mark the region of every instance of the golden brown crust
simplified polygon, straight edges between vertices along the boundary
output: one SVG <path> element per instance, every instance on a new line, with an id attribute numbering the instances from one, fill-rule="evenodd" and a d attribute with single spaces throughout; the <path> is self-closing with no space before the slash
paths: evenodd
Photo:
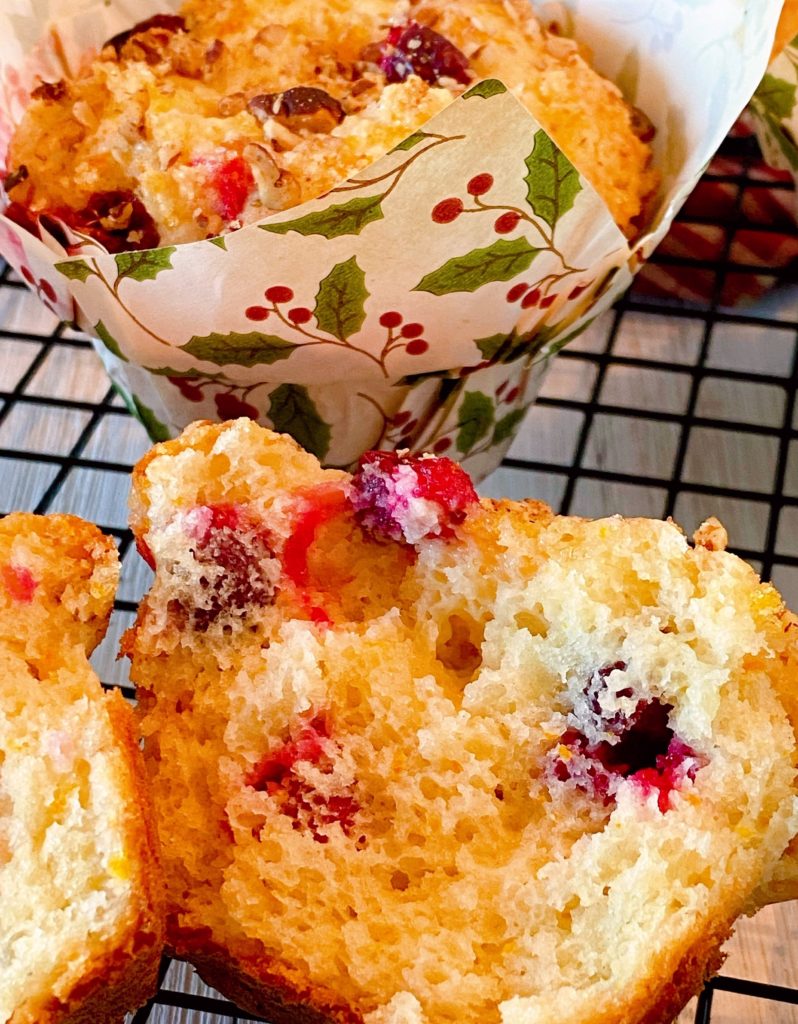
<path id="1" fill-rule="evenodd" d="M 659 987 L 654 1002 L 634 1024 L 670 1024 L 679 1012 L 693 996 L 701 992 L 707 981 L 717 973 L 725 960 L 721 947 L 732 933 L 731 923 L 722 922 L 715 925 L 702 934 L 685 953 L 672 977 Z"/>
<path id="2" fill-rule="evenodd" d="M 191 962 L 205 982 L 216 989 L 237 1006 L 251 1013 L 262 1016 L 276 1024 L 361 1024 L 363 1017 L 358 1011 L 333 1000 L 325 990 L 300 982 L 277 962 L 265 956 L 236 959 L 232 952 L 214 943 L 202 942 L 199 929 L 189 940 L 186 935 L 171 951 L 177 957 Z M 672 977 L 649 988 L 637 1001 L 640 1015 L 624 1015 L 622 1020 L 631 1024 L 670 1024 L 691 998 L 700 993 L 707 981 L 718 973 L 725 959 L 722 946 L 732 933 L 731 923 L 723 922 L 708 929 L 685 952 Z M 620 1019 L 614 1011 L 612 1016 L 597 1020 L 595 1024 L 619 1024 Z"/>
<path id="3" fill-rule="evenodd" d="M 186 933 L 168 937 L 175 942 L 169 950 L 177 957 L 193 964 L 202 979 L 242 1009 L 265 1018 L 275 1024 L 360 1024 L 363 1016 L 326 990 L 301 978 L 299 973 L 265 954 L 236 956 L 233 950 L 201 938 L 199 930 L 190 936 Z"/>

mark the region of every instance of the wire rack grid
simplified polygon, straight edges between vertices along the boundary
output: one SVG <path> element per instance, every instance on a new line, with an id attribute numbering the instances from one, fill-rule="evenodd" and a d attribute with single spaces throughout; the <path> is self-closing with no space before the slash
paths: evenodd
<path id="1" fill-rule="evenodd" d="M 648 277 L 553 361 L 543 389 L 503 465 L 481 487 L 487 496 L 539 497 L 561 511 L 595 517 L 607 514 L 673 516 L 690 532 L 711 513 L 728 527 L 732 548 L 775 581 L 792 607 L 798 607 L 798 288 L 792 260 L 798 251 L 798 236 L 786 210 L 792 186 L 762 168 L 751 140 L 730 140 L 705 177 L 717 202 L 688 204 L 677 225 L 677 244 L 656 253 Z M 93 658 L 100 679 L 132 696 L 125 665 L 115 659 L 119 638 L 131 621 L 151 574 L 130 543 L 126 507 L 130 468 L 150 445 L 144 431 L 111 388 L 87 339 L 59 324 L 6 266 L 1 269 L 0 285 L 0 516 L 15 509 L 72 512 L 94 521 L 117 539 L 124 570 L 109 634 Z M 787 904 L 765 910 L 739 927 L 723 972 L 680 1016 L 679 1023 L 798 1024 L 798 906 Z M 164 959 L 157 996 L 128 1019 L 130 1024 L 222 1024 L 253 1019 L 204 986 L 187 966 Z M 776 285 L 754 304 L 736 309 L 726 305 L 731 290 L 755 292 Z M 677 281 L 690 290 L 690 303 L 670 301 L 657 294 Z M 778 271 L 763 254 L 776 243 L 782 248 Z M 712 244 L 679 247 L 679 232 Z"/>

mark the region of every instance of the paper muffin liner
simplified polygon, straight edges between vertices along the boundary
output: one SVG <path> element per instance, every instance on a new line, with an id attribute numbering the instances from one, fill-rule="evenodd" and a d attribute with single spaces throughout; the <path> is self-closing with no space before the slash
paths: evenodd
<path id="1" fill-rule="evenodd" d="M 499 464 L 538 389 L 549 358 L 622 293 L 661 237 L 765 70 L 781 3 L 769 0 L 752 7 L 742 0 L 687 0 L 578 0 L 540 6 L 542 16 L 590 47 L 596 68 L 621 86 L 627 99 L 645 111 L 657 128 L 653 152 L 664 181 L 649 228 L 634 244 L 627 243 L 598 194 L 498 79 L 479 82 L 373 165 L 316 199 L 219 238 L 111 256 L 90 240 L 70 256 L 51 238 L 39 239 L 0 216 L 0 252 L 49 306 L 92 336 L 113 381 L 154 438 L 171 437 L 194 419 L 248 415 L 292 435 L 328 465 L 347 466 L 369 447 L 405 447 L 449 453 L 480 479 Z M 56 79 L 113 34 L 159 11 L 177 9 L 177 1 L 101 4 L 79 0 L 21 0 L 13 14 L 0 15 L 0 153 L 21 115 L 36 75 Z"/>

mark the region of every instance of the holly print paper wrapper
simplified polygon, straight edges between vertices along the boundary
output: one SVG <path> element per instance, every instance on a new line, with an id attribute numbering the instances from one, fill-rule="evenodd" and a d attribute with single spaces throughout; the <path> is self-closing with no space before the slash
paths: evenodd
<path id="1" fill-rule="evenodd" d="M 291 435 L 329 465 L 349 465 L 368 447 L 407 447 L 444 452 L 464 462 L 477 479 L 497 466 L 535 395 L 549 358 L 623 291 L 664 232 L 709 157 L 762 76 L 781 4 L 764 0 L 752 9 L 746 0 L 577 0 L 539 5 L 545 18 L 590 46 L 595 62 L 658 127 L 654 148 L 664 184 L 648 232 L 631 247 L 592 188 L 500 80 L 482 80 L 383 158 L 319 198 L 217 239 L 111 256 L 90 242 L 72 256 L 0 217 L 0 250 L 50 307 L 91 334 L 112 378 L 154 438 L 171 437 L 191 420 L 248 415 Z M 0 148 L 21 114 L 37 72 L 52 80 L 116 32 L 177 3 L 93 4 L 83 0 L 20 0 L 13 14 L 0 15 Z"/>

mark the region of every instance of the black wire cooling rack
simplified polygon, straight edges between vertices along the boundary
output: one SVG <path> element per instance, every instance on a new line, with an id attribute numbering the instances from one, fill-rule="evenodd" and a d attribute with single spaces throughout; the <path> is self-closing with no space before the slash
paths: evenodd
<path id="1" fill-rule="evenodd" d="M 515 497 L 535 495 L 564 512 L 594 516 L 610 513 L 674 516 L 690 532 L 708 515 L 717 514 L 728 527 L 732 548 L 774 580 L 792 607 L 798 607 L 798 359 L 798 237 L 789 210 L 793 186 L 762 168 L 752 139 L 729 139 L 669 238 L 631 292 L 554 360 L 543 390 L 503 465 L 481 486 L 484 494 Z M 74 512 L 94 521 L 118 540 L 124 570 L 109 634 L 93 660 L 103 682 L 131 694 L 124 664 L 114 660 L 119 637 L 132 620 L 138 599 L 149 583 L 149 571 L 135 551 L 125 522 L 129 469 L 150 443 L 110 386 L 88 341 L 60 324 L 5 266 L 0 281 L 0 515 L 16 509 Z M 717 1024 L 798 1024 L 798 904 L 769 908 L 741 927 L 725 969 L 678 1020 Z M 188 967 L 164 959 L 158 995 L 129 1019 L 129 1024 L 221 1024 L 252 1019 L 203 985 Z M 765 286 L 771 290 L 745 306 L 729 305 L 735 293 L 756 296 Z M 689 296 L 688 302 L 665 297 L 676 286 Z"/>

